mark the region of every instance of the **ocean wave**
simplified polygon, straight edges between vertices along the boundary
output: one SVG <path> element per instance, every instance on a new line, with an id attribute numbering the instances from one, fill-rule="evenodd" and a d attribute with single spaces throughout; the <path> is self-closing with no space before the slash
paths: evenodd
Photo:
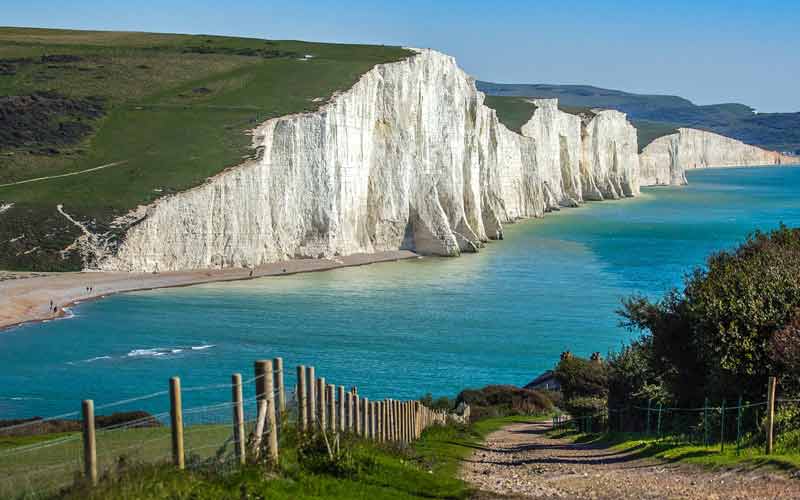
<path id="1" fill-rule="evenodd" d="M 86 364 L 101 361 L 117 359 L 157 358 L 195 351 L 203 351 L 217 346 L 214 344 L 200 344 L 202 345 L 190 346 L 162 347 L 146 348 L 141 348 L 133 349 L 123 355 L 118 356 L 110 355 L 105 355 L 93 357 L 78 361 L 70 361 L 65 364 L 73 366 L 80 364 Z"/>
<path id="2" fill-rule="evenodd" d="M 109 360 L 113 357 L 108 355 L 102 355 L 104 356 L 99 356 L 86 359 L 75 362 L 68 362 L 67 364 L 71 365 L 75 365 L 81 363 L 91 363 L 97 361 L 105 360 Z"/>
<path id="3" fill-rule="evenodd" d="M 134 349 L 127 353 L 126 357 L 132 358 L 141 357 L 159 357 L 182 353 L 188 351 L 201 351 L 216 347 L 214 344 L 203 344 L 195 346 L 160 347 L 150 348 Z"/>
<path id="4" fill-rule="evenodd" d="M 135 349 L 126 354 L 126 357 L 156 357 L 165 356 L 171 354 L 176 354 L 184 351 L 183 349 L 177 348 L 149 348 L 147 349 Z"/>

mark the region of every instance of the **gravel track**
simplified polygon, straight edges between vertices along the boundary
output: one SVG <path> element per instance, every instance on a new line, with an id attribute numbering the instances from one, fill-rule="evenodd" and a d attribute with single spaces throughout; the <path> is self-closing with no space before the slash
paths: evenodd
<path id="1" fill-rule="evenodd" d="M 600 446 L 573 443 L 566 439 L 551 439 L 544 434 L 552 427 L 549 422 L 513 424 L 489 435 L 483 447 L 478 448 L 462 467 L 462 477 L 479 491 L 474 498 L 479 499 L 509 498 L 632 499 L 800 499 L 800 479 L 769 470 L 711 470 L 701 467 L 637 457 L 636 451 L 618 451 Z"/>

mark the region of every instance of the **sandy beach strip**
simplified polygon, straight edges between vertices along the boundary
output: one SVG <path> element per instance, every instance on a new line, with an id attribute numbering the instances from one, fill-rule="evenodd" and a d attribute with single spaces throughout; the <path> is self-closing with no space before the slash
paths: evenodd
<path id="1" fill-rule="evenodd" d="M 65 315 L 64 310 L 76 302 L 96 299 L 119 293 L 160 288 L 179 287 L 205 283 L 242 280 L 319 271 L 415 258 L 420 256 L 410 251 L 399 250 L 367 254 L 356 254 L 328 259 L 302 259 L 271 263 L 251 269 L 238 268 L 224 269 L 211 269 L 161 273 L 85 272 L 62 273 L 0 272 L 0 329 L 28 322 L 54 319 Z M 57 311 L 50 306 L 51 300 Z"/>

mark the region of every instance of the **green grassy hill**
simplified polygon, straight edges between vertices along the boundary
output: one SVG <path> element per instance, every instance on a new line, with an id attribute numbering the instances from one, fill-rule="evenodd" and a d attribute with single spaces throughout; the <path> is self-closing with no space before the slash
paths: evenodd
<path id="1" fill-rule="evenodd" d="M 519 84 L 502 84 L 479 81 L 476 86 L 487 95 L 507 97 L 527 97 L 558 98 L 561 105 L 572 107 L 592 107 L 618 110 L 627 113 L 639 132 L 639 144 L 641 149 L 655 138 L 671 133 L 678 127 L 690 127 L 711 131 L 772 150 L 800 152 L 800 113 L 755 113 L 751 107 L 742 104 L 732 103 L 699 106 L 686 99 L 676 96 L 638 94 L 583 85 Z"/>
<path id="2" fill-rule="evenodd" d="M 484 103 L 487 106 L 495 110 L 499 121 L 509 129 L 521 134 L 521 128 L 533 115 L 537 107 L 528 97 L 486 95 Z M 585 119 L 591 119 L 594 115 L 589 107 L 579 106 L 566 106 L 559 102 L 558 108 L 563 112 L 579 116 Z"/>
<path id="3" fill-rule="evenodd" d="M 507 128 L 521 134 L 521 128 L 533 115 L 537 107 L 526 98 L 511 96 L 497 96 L 487 95 L 484 102 L 485 105 L 495 110 L 499 121 L 504 124 Z"/>
<path id="4" fill-rule="evenodd" d="M 317 109 L 335 92 L 347 89 L 376 64 L 399 61 L 411 53 L 398 47 L 312 43 L 212 36 L 13 28 L 0 28 L 0 269 L 49 270 L 78 270 L 82 264 L 76 251 L 61 252 L 79 236 L 81 230 L 56 211 L 56 206 L 97 232 L 115 231 L 109 224 L 114 218 L 164 195 L 193 187 L 215 174 L 253 155 L 248 130 L 269 118 Z M 94 171 L 64 176 L 103 166 Z"/>

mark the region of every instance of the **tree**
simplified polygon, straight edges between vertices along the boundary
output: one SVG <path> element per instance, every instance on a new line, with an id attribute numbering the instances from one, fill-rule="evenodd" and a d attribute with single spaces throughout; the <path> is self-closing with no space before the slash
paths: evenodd
<path id="1" fill-rule="evenodd" d="M 708 258 L 705 268 L 697 268 L 686 277 L 684 291 L 671 290 L 659 301 L 654 303 L 642 297 L 633 297 L 623 302 L 623 324 L 629 328 L 649 331 L 652 337 L 654 368 L 662 372 L 666 387 L 679 404 L 697 404 L 706 396 L 718 399 L 735 397 L 740 394 L 753 399 L 762 397 L 767 377 L 785 368 L 770 353 L 769 345 L 774 333 L 789 323 L 800 304 L 800 229 L 790 229 L 782 225 L 779 229 L 768 233 L 756 232 L 734 251 L 715 253 Z"/>
<path id="2" fill-rule="evenodd" d="M 619 409 L 632 406 L 646 406 L 649 401 L 664 404 L 669 402 L 670 396 L 664 387 L 662 373 L 658 368 L 661 364 L 656 362 L 651 336 L 643 336 L 622 349 L 619 353 L 611 354 L 608 361 L 608 408 Z"/>

